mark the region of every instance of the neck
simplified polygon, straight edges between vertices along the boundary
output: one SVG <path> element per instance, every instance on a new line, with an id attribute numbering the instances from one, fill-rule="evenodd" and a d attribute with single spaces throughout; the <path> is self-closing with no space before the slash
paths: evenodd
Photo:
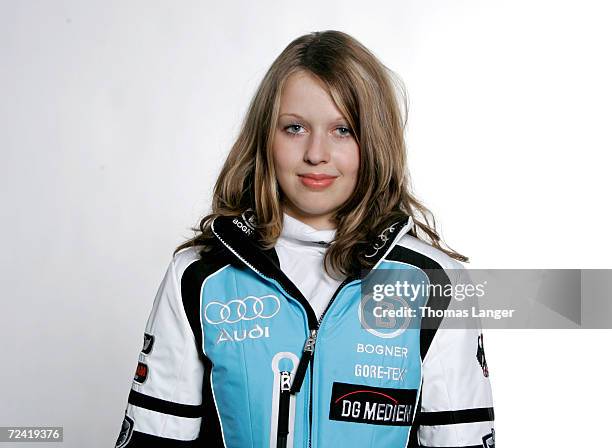
<path id="1" fill-rule="evenodd" d="M 284 213 L 318 230 L 331 230 L 336 228 L 335 224 L 331 220 L 331 214 L 323 215 L 313 215 L 301 213 L 290 207 L 284 207 Z"/>

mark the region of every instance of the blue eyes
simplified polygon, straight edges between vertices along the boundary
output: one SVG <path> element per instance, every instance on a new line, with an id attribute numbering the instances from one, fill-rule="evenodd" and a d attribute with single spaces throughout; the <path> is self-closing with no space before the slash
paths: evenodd
<path id="1" fill-rule="evenodd" d="M 300 132 L 293 132 L 295 131 L 299 131 L 299 128 L 303 128 L 303 126 L 299 124 L 292 124 L 284 127 L 284 131 L 288 134 L 292 136 L 295 136 L 300 134 Z M 341 131 L 341 133 L 339 134 L 341 138 L 346 138 L 351 136 L 353 131 L 349 128 L 344 126 L 339 127 L 335 129 Z"/>
<path id="2" fill-rule="evenodd" d="M 301 125 L 293 124 L 285 127 L 284 130 L 288 132 L 289 134 L 293 134 L 294 135 L 298 133 L 296 132 L 290 131 L 290 129 L 294 129 L 303 127 Z"/>

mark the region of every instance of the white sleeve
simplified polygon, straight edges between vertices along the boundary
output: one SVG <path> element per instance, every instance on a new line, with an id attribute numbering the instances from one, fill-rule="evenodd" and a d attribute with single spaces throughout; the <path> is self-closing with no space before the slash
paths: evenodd
<path id="1" fill-rule="evenodd" d="M 494 447 L 494 419 L 492 393 L 484 351 L 483 335 L 479 319 L 472 319 L 467 328 L 438 328 L 423 360 L 423 381 L 420 399 L 421 403 L 418 418 L 418 440 L 421 447 L 465 447 L 469 448 L 486 447 Z M 450 273 L 451 284 L 455 285 L 457 280 L 470 281 L 466 269 L 454 269 Z"/>
<path id="2" fill-rule="evenodd" d="M 204 366 L 198 350 L 193 331 L 187 318 L 177 279 L 175 260 L 173 259 L 166 271 L 158 290 L 145 328 L 143 347 L 139 355 L 135 374 L 127 402 L 124 419 L 117 442 L 115 447 L 176 446 L 192 446 L 194 441 L 199 437 L 203 412 L 202 393 Z"/>

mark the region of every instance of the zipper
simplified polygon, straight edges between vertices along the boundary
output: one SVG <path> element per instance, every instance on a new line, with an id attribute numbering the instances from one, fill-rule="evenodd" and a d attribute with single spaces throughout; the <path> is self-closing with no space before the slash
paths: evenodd
<path id="1" fill-rule="evenodd" d="M 347 277 L 338 287 L 317 321 L 315 328 L 311 328 L 311 333 L 304 345 L 302 354 L 290 392 L 293 394 L 299 392 L 305 376 L 307 366 L 311 363 L 314 353 L 317 334 L 323 319 L 328 310 L 343 287 L 351 281 L 359 279 L 361 277 L 352 275 Z M 394 237 L 387 251 L 396 245 L 397 241 L 412 227 L 412 217 L 410 216 L 406 224 L 398 232 Z M 384 253 L 377 263 L 373 266 L 371 270 L 376 268 L 385 255 Z"/>
<path id="2" fill-rule="evenodd" d="M 327 312 L 343 288 L 349 283 L 360 278 L 359 276 L 349 276 L 338 287 L 319 318 L 316 323 L 316 327 L 312 329 L 310 335 L 304 345 L 303 350 L 290 391 L 291 394 L 299 393 L 305 376 L 307 366 L 310 366 L 309 401 L 309 426 L 308 447 L 312 448 L 312 425 L 313 373 L 314 355 L 317 335 L 323 320 Z M 389 247 L 394 247 L 397 242 L 411 227 L 412 219 L 410 216 L 407 224 L 398 231 Z M 372 270 L 377 266 L 384 257 L 384 254 L 374 266 Z"/>
<path id="3" fill-rule="evenodd" d="M 290 372 L 286 371 L 280 371 L 280 378 L 279 403 L 278 415 L 277 436 L 277 448 L 287 448 L 287 439 L 289 432 L 289 415 L 290 395 L 289 391 L 291 382 L 290 379 Z"/>
<path id="4" fill-rule="evenodd" d="M 315 347 L 318 330 L 325 315 L 339 293 L 345 285 L 356 278 L 352 277 L 347 277 L 339 286 L 325 308 L 318 320 L 317 319 L 316 327 L 310 330 L 310 335 L 305 342 L 302 353 L 290 391 L 293 395 L 300 391 L 305 375 L 307 368 L 314 355 L 314 351 Z"/>
<path id="5" fill-rule="evenodd" d="M 309 426 L 308 447 L 311 448 L 312 444 L 312 409 L 313 387 L 313 360 L 317 334 L 324 317 L 341 290 L 349 283 L 354 280 L 358 279 L 358 277 L 347 277 L 338 287 L 317 321 L 316 328 L 312 329 L 310 335 L 304 345 L 303 350 L 290 391 L 291 395 L 299 392 L 305 377 L 306 369 L 310 367 L 309 399 Z"/>
<path id="6" fill-rule="evenodd" d="M 312 438 L 312 409 L 313 387 L 313 380 L 312 382 L 313 374 L 313 364 L 311 361 L 310 366 L 310 376 L 311 380 L 309 384 L 309 426 L 308 443 L 308 447 L 311 448 Z"/>

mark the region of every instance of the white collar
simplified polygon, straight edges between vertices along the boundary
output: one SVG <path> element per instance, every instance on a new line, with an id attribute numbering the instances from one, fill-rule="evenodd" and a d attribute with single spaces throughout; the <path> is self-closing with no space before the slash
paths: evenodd
<path id="1" fill-rule="evenodd" d="M 280 235 L 278 241 L 292 245 L 316 247 L 325 250 L 329 244 L 334 238 L 336 233 L 336 229 L 319 230 L 312 227 L 295 218 L 294 218 L 283 212 L 283 227 Z"/>

